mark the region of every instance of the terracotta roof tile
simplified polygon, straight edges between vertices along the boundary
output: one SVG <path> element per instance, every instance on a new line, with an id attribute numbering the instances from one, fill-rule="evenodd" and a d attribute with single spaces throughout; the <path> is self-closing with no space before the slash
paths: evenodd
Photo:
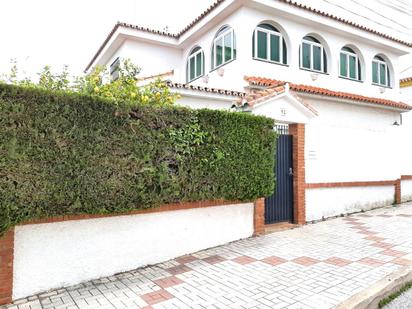
<path id="1" fill-rule="evenodd" d="M 367 27 L 354 22 L 337 16 L 314 8 L 304 4 L 299 3 L 293 0 L 277 0 L 279 1 L 293 6 L 316 14 L 348 25 L 382 37 L 389 40 L 405 45 L 412 48 L 412 42 L 407 42 L 389 35 L 383 33 Z"/>
<path id="2" fill-rule="evenodd" d="M 391 107 L 397 108 L 405 110 L 412 110 L 412 106 L 405 103 L 379 98 L 369 97 L 351 93 L 335 91 L 329 89 L 298 84 L 289 83 L 290 89 L 297 92 L 304 93 L 308 93 L 318 95 L 322 95 L 330 97 L 336 97 L 336 98 L 362 102 Z M 284 85 L 286 82 L 273 79 L 258 77 L 245 77 L 245 80 L 252 85 L 265 86 L 270 87 Z"/>
<path id="3" fill-rule="evenodd" d="M 214 88 L 210 88 L 206 87 L 196 86 L 188 84 L 175 83 L 168 80 L 167 84 L 170 88 L 183 89 L 191 90 L 208 93 L 209 93 L 232 96 L 236 97 L 240 97 L 242 98 L 246 96 L 246 93 L 238 91 L 233 90 L 229 90 Z"/>
<path id="4" fill-rule="evenodd" d="M 188 31 L 193 27 L 200 21 L 204 18 L 211 12 L 216 8 L 222 3 L 226 0 L 217 0 L 212 4 L 201 14 L 197 17 L 183 29 L 178 33 L 178 35 L 179 37 Z"/>
<path id="5" fill-rule="evenodd" d="M 127 23 L 119 22 L 115 25 L 102 44 L 92 59 L 87 66 L 85 70 L 86 72 L 88 70 L 116 31 L 119 27 L 123 27 L 142 31 L 177 39 L 192 28 L 214 10 L 221 4 L 227 0 L 217 0 L 197 17 L 180 31 L 177 33 L 172 33 L 165 31 L 157 30 Z M 319 15 L 326 17 L 351 26 L 363 30 L 409 47 L 412 47 L 412 42 L 407 42 L 402 40 L 361 25 L 343 18 L 338 17 L 334 15 L 296 2 L 292 0 L 276 0 L 287 4 L 313 13 Z"/>
<path id="6" fill-rule="evenodd" d="M 120 27 L 128 28 L 138 30 L 155 34 L 172 38 L 178 38 L 182 35 L 188 31 L 204 18 L 222 3 L 226 0 L 217 0 L 212 4 L 207 9 L 184 28 L 182 30 L 175 34 L 166 31 L 162 31 L 140 26 L 122 22 L 117 22 L 102 44 L 85 69 L 85 72 L 91 67 L 93 63 L 97 58 L 116 31 Z"/>
<path id="7" fill-rule="evenodd" d="M 252 90 L 251 92 L 247 93 L 245 97 L 241 99 L 238 100 L 237 103 L 241 103 L 245 101 L 251 106 L 258 104 L 278 95 L 285 92 L 285 88 L 282 84 L 282 86 L 273 86 L 260 91 Z"/>
<path id="8" fill-rule="evenodd" d="M 265 89 L 261 90 L 252 90 L 248 93 L 247 93 L 245 97 L 237 100 L 236 103 L 240 105 L 246 102 L 252 107 L 271 98 L 273 98 L 281 94 L 286 92 L 286 82 L 281 85 L 275 85 Z M 297 101 L 312 112 L 313 114 L 318 115 L 318 112 L 309 104 L 293 93 L 290 93 Z"/>
<path id="9" fill-rule="evenodd" d="M 400 83 L 406 83 L 412 81 L 412 77 L 408 77 L 400 79 Z"/>

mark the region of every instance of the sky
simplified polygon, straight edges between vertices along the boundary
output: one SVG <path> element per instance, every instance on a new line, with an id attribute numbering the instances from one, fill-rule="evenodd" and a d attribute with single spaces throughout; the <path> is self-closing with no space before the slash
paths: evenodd
<path id="1" fill-rule="evenodd" d="M 210 4 L 212 0 L 113 0 L 2 0 L 0 14 L 0 74 L 10 71 L 10 59 L 16 58 L 20 68 L 30 74 L 40 71 L 43 66 L 48 65 L 58 71 L 62 69 L 63 65 L 68 65 L 71 72 L 75 74 L 80 74 L 113 27 L 117 21 L 127 22 L 162 29 L 167 26 L 173 32 L 181 28 Z"/>
<path id="2" fill-rule="evenodd" d="M 2 0 L 2 8 L 0 12 L 0 75 L 10 71 L 10 59 L 17 59 L 18 64 L 21 72 L 31 76 L 40 71 L 43 66 L 50 65 L 55 71 L 60 71 L 64 65 L 68 65 L 70 72 L 77 75 L 81 74 L 87 64 L 116 22 L 119 21 L 161 29 L 167 26 L 171 32 L 176 32 L 187 24 L 211 4 L 213 0 L 67 0 Z M 384 29 L 386 33 L 396 33 L 395 36 L 408 38 L 412 43 L 412 0 L 298 0 L 323 9 L 344 16 L 363 24 L 372 23 L 372 27 Z M 412 56 L 402 61 L 402 66 L 406 68 L 412 65 Z"/>

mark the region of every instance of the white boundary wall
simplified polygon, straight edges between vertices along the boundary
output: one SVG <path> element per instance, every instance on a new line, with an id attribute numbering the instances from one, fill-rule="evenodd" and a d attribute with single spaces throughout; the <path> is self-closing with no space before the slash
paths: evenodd
<path id="1" fill-rule="evenodd" d="M 412 180 L 402 180 L 401 183 L 401 188 L 402 202 L 405 202 L 412 201 Z"/>
<path id="2" fill-rule="evenodd" d="M 104 218 L 18 226 L 15 229 L 14 274 L 13 300 L 51 289 L 77 284 L 81 282 L 165 261 L 179 256 L 252 236 L 254 229 L 253 223 L 254 209 L 253 203 L 240 204 L 152 213 Z"/>
<path id="3" fill-rule="evenodd" d="M 322 188 L 306 189 L 306 221 L 320 220 L 322 217 L 326 218 L 336 216 L 343 214 L 358 212 L 362 210 L 368 210 L 393 204 L 395 191 L 394 186 L 389 186 L 354 187 L 326 188 Z"/>

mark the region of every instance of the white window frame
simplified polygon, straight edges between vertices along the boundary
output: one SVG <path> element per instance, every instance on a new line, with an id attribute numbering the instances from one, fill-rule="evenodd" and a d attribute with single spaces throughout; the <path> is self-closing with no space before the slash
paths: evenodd
<path id="1" fill-rule="evenodd" d="M 120 71 L 121 61 L 120 57 L 117 57 L 112 63 L 109 68 L 110 73 L 110 77 L 111 81 L 116 81 L 120 76 Z M 118 74 L 115 74 L 116 73 Z"/>
<path id="2" fill-rule="evenodd" d="M 262 28 L 258 26 L 255 30 L 254 33 L 254 52 L 253 59 L 257 60 L 261 60 L 277 64 L 284 64 L 283 53 L 283 36 L 279 32 L 263 28 Z M 258 32 L 261 32 L 266 33 L 267 39 L 267 59 L 258 57 Z M 271 35 L 276 35 L 279 39 L 279 50 L 280 60 L 278 61 L 271 60 Z"/>
<path id="3" fill-rule="evenodd" d="M 346 57 L 346 68 L 347 76 L 341 75 L 341 60 L 339 57 L 339 74 L 340 76 L 348 79 L 360 81 L 359 74 L 359 59 L 356 53 L 351 52 L 343 50 L 341 50 L 340 54 L 344 54 Z M 350 77 L 350 66 L 349 57 L 354 57 L 356 66 L 355 67 L 356 74 L 356 78 L 354 78 Z"/>
<path id="4" fill-rule="evenodd" d="M 315 72 L 324 73 L 324 48 L 322 44 L 315 42 L 303 39 L 302 40 L 300 48 L 300 68 L 304 70 L 310 70 Z M 303 66 L 303 43 L 310 45 L 311 56 L 310 61 L 310 68 L 307 68 Z M 314 55 L 313 50 L 315 46 L 320 47 L 321 51 L 321 69 L 317 70 L 312 67 L 314 66 L 313 55 Z"/>
<path id="5" fill-rule="evenodd" d="M 233 60 L 234 60 L 234 31 L 232 28 L 228 28 L 216 37 L 213 41 L 213 69 L 216 69 L 220 67 Z M 224 38 L 227 34 L 231 34 L 231 57 L 230 59 L 226 61 L 225 58 L 226 58 L 226 54 Z M 222 39 L 222 63 L 219 65 L 217 65 L 217 46 L 216 42 L 220 39 Z"/>
<path id="6" fill-rule="evenodd" d="M 190 82 L 195 80 L 204 75 L 204 59 L 203 50 L 200 48 L 199 50 L 192 54 L 190 54 L 187 60 L 187 82 L 190 83 Z M 193 57 L 194 59 L 195 71 L 195 76 L 192 80 L 190 77 L 191 67 L 191 61 L 190 61 Z M 198 74 L 197 69 L 197 58 L 196 58 L 198 54 L 201 54 L 201 65 L 200 70 L 201 70 L 200 74 Z"/>
<path id="7" fill-rule="evenodd" d="M 372 84 L 380 86 L 389 87 L 390 87 L 389 80 L 389 71 L 388 66 L 386 62 L 378 59 L 373 59 L 372 62 Z M 378 78 L 379 82 L 377 83 L 373 81 L 373 64 L 374 62 L 377 63 L 378 72 Z M 383 64 L 385 68 L 385 71 L 386 83 L 384 84 L 381 83 L 381 64 Z"/>

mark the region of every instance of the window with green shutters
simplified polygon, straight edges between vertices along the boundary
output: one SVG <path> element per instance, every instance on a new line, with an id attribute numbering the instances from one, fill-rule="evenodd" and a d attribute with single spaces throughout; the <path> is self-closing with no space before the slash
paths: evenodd
<path id="1" fill-rule="evenodd" d="M 372 62 L 372 80 L 373 84 L 379 85 L 381 86 L 390 87 L 390 74 L 389 69 L 387 64 L 383 58 L 379 56 L 375 56 Z"/>
<path id="2" fill-rule="evenodd" d="M 190 82 L 204 75 L 204 54 L 201 48 L 197 47 L 192 50 L 192 51 L 189 56 L 187 62 L 187 82 Z"/>
<path id="3" fill-rule="evenodd" d="M 354 80 L 361 80 L 361 75 L 360 68 L 361 68 L 358 56 L 357 55 L 351 48 L 347 47 L 343 47 L 340 53 L 340 76 L 346 78 Z"/>
<path id="4" fill-rule="evenodd" d="M 236 44 L 234 32 L 232 28 L 228 27 L 223 27 L 218 33 L 215 38 L 213 42 L 212 51 L 211 68 L 214 69 L 227 63 L 235 59 L 236 57 Z"/>
<path id="5" fill-rule="evenodd" d="M 252 46 L 253 54 L 254 59 L 261 60 L 281 64 L 287 64 L 286 53 L 286 46 L 285 41 L 280 32 L 274 27 L 268 24 L 260 24 L 254 31 Z"/>
<path id="6" fill-rule="evenodd" d="M 306 69 L 317 72 L 321 72 L 326 73 L 327 71 L 327 59 L 325 50 L 321 43 L 316 39 L 310 36 L 305 36 L 301 42 L 300 51 L 300 68 Z"/>

